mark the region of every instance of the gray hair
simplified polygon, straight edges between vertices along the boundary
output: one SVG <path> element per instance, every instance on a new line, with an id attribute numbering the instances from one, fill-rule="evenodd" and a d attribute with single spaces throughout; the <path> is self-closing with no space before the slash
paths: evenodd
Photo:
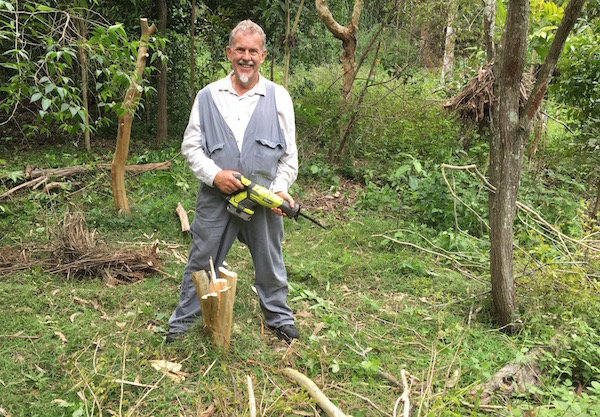
<path id="1" fill-rule="evenodd" d="M 238 32 L 250 33 L 259 35 L 261 40 L 261 50 L 263 53 L 266 49 L 266 36 L 263 30 L 259 25 L 248 19 L 240 22 L 237 25 L 231 32 L 229 39 L 229 47 L 232 48 L 233 46 L 233 41 Z"/>

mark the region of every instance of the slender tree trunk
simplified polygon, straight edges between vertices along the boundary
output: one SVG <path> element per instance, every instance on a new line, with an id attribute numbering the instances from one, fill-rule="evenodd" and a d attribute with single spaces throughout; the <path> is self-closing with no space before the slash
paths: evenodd
<path id="1" fill-rule="evenodd" d="M 423 66 L 427 68 L 431 68 L 433 66 L 431 54 L 430 42 L 430 28 L 428 23 L 422 23 L 420 27 L 419 52 L 420 61 Z"/>
<path id="2" fill-rule="evenodd" d="M 115 205 L 117 212 L 121 213 L 130 214 L 126 193 L 124 177 L 125 167 L 128 154 L 133 114 L 138 105 L 142 90 L 140 84 L 146 63 L 147 55 L 147 44 L 150 38 L 154 33 L 157 27 L 153 24 L 150 28 L 146 18 L 140 18 L 142 33 L 138 50 L 137 55 L 136 69 L 131 78 L 130 84 L 122 104 L 125 114 L 119 117 L 118 123 L 117 142 L 116 147 L 111 166 L 111 175 L 113 195 Z"/>
<path id="3" fill-rule="evenodd" d="M 454 57 L 455 39 L 454 22 L 457 10 L 456 0 L 449 0 L 447 23 L 445 37 L 445 44 L 441 77 L 441 84 L 445 84 L 446 78 L 453 72 Z"/>
<path id="4" fill-rule="evenodd" d="M 597 219 L 600 208 L 600 179 L 597 179 L 596 182 L 597 190 L 596 201 L 593 210 L 591 214 L 592 219 Z"/>
<path id="5" fill-rule="evenodd" d="M 167 64 L 166 60 L 161 60 L 159 67 L 157 91 L 157 134 L 156 141 L 157 145 L 164 143 L 166 141 L 168 124 L 167 119 Z M 158 31 L 161 36 L 166 36 L 168 12 L 166 0 L 157 0 L 158 18 Z M 161 47 L 162 53 L 166 52 Z"/>
<path id="6" fill-rule="evenodd" d="M 564 14 L 544 63 L 538 74 L 535 84 L 523 109 L 519 108 L 520 87 L 526 59 L 529 12 L 529 0 L 510 0 L 508 4 L 507 16 L 500 46 L 493 69 L 495 78 L 494 87 L 495 102 L 492 109 L 493 126 L 490 142 L 490 182 L 497 191 L 489 195 L 490 241 L 490 269 L 493 299 L 496 318 L 500 325 L 512 330 L 516 327 L 517 313 L 515 303 L 515 293 L 513 263 L 513 227 L 523 159 L 524 147 L 531 131 L 533 121 L 541 105 L 549 82 L 567 37 L 573 27 L 585 0 L 570 0 L 565 9 Z"/>
<path id="7" fill-rule="evenodd" d="M 193 105 L 195 98 L 196 94 L 195 81 L 195 54 L 194 56 L 195 48 L 195 34 L 196 12 L 196 1 L 192 0 L 191 11 L 191 16 L 190 39 L 190 104 Z"/>
<path id="8" fill-rule="evenodd" d="M 490 193 L 489 215 L 490 221 L 490 268 L 493 299 L 496 317 L 501 325 L 506 326 L 515 321 L 515 301 L 512 246 L 513 242 L 513 225 L 516 212 L 516 199 L 520 179 L 521 169 L 523 142 L 518 135 L 519 109 L 519 94 L 526 54 L 529 8 L 529 0 L 511 0 L 508 7 L 505 29 L 494 69 L 495 80 L 494 89 L 497 102 L 493 110 L 493 124 L 495 129 L 491 136 L 490 151 L 490 183 L 496 187 L 496 194 Z"/>
<path id="9" fill-rule="evenodd" d="M 286 24 L 284 44 L 284 70 L 283 79 L 282 83 L 283 87 L 287 89 L 288 80 L 289 72 L 289 68 L 291 51 L 290 40 L 291 29 L 290 14 L 290 5 L 289 0 L 285 0 L 286 18 Z"/>
<path id="10" fill-rule="evenodd" d="M 289 76 L 289 71 L 291 55 L 291 41 L 294 37 L 299 21 L 300 16 L 303 8 L 304 0 L 301 0 L 300 4 L 297 11 L 294 21 L 290 28 L 290 13 L 289 0 L 286 0 L 286 30 L 284 46 L 284 73 L 282 85 L 287 89 Z"/>
<path id="11" fill-rule="evenodd" d="M 87 56 L 84 46 L 87 41 L 87 22 L 82 18 L 77 20 L 79 31 L 79 36 L 80 44 L 78 48 L 80 61 L 82 91 L 82 101 L 85 113 L 84 128 L 85 126 L 84 135 L 84 141 L 85 147 L 88 152 L 92 150 L 91 149 L 89 115 L 88 88 L 88 79 Z"/>
<path id="12" fill-rule="evenodd" d="M 494 38 L 495 26 L 496 0 L 484 0 L 484 35 L 487 53 L 488 62 L 493 62 L 495 58 L 495 42 Z"/>

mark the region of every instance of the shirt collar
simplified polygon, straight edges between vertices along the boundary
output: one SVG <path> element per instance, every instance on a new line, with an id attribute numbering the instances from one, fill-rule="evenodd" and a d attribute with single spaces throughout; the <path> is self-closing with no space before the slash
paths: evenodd
<path id="1" fill-rule="evenodd" d="M 243 95 L 252 96 L 256 94 L 263 96 L 267 95 L 266 94 L 266 83 L 264 78 L 259 73 L 259 78 L 258 82 L 251 90 Z M 233 88 L 232 82 L 231 77 L 232 79 L 233 71 L 228 76 L 222 79 L 218 88 L 219 91 L 226 91 L 235 95 L 238 95 Z"/>

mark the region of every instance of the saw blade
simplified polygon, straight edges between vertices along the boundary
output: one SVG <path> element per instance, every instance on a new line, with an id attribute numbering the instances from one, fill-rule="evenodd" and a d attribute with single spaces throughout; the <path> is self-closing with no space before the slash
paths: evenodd
<path id="1" fill-rule="evenodd" d="M 318 226 L 325 230 L 327 230 L 326 227 L 325 227 L 316 220 L 313 218 L 301 212 L 298 213 L 298 214 L 309 220 Z"/>

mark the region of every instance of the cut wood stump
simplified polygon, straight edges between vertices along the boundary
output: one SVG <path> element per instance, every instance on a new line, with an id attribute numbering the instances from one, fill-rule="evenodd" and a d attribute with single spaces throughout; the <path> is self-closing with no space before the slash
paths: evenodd
<path id="1" fill-rule="evenodd" d="M 192 280 L 194 284 L 201 307 L 203 320 L 207 332 L 211 337 L 212 341 L 215 345 L 227 349 L 230 345 L 230 337 L 237 280 L 237 273 L 229 270 L 223 267 L 218 267 L 219 275 L 217 279 L 211 259 L 211 267 L 210 276 L 203 270 L 192 273 Z"/>
<path id="2" fill-rule="evenodd" d="M 185 234 L 189 234 L 190 232 L 190 228 L 189 219 L 187 213 L 183 207 L 179 201 L 175 210 L 176 213 L 179 218 L 181 226 L 182 233 Z"/>

